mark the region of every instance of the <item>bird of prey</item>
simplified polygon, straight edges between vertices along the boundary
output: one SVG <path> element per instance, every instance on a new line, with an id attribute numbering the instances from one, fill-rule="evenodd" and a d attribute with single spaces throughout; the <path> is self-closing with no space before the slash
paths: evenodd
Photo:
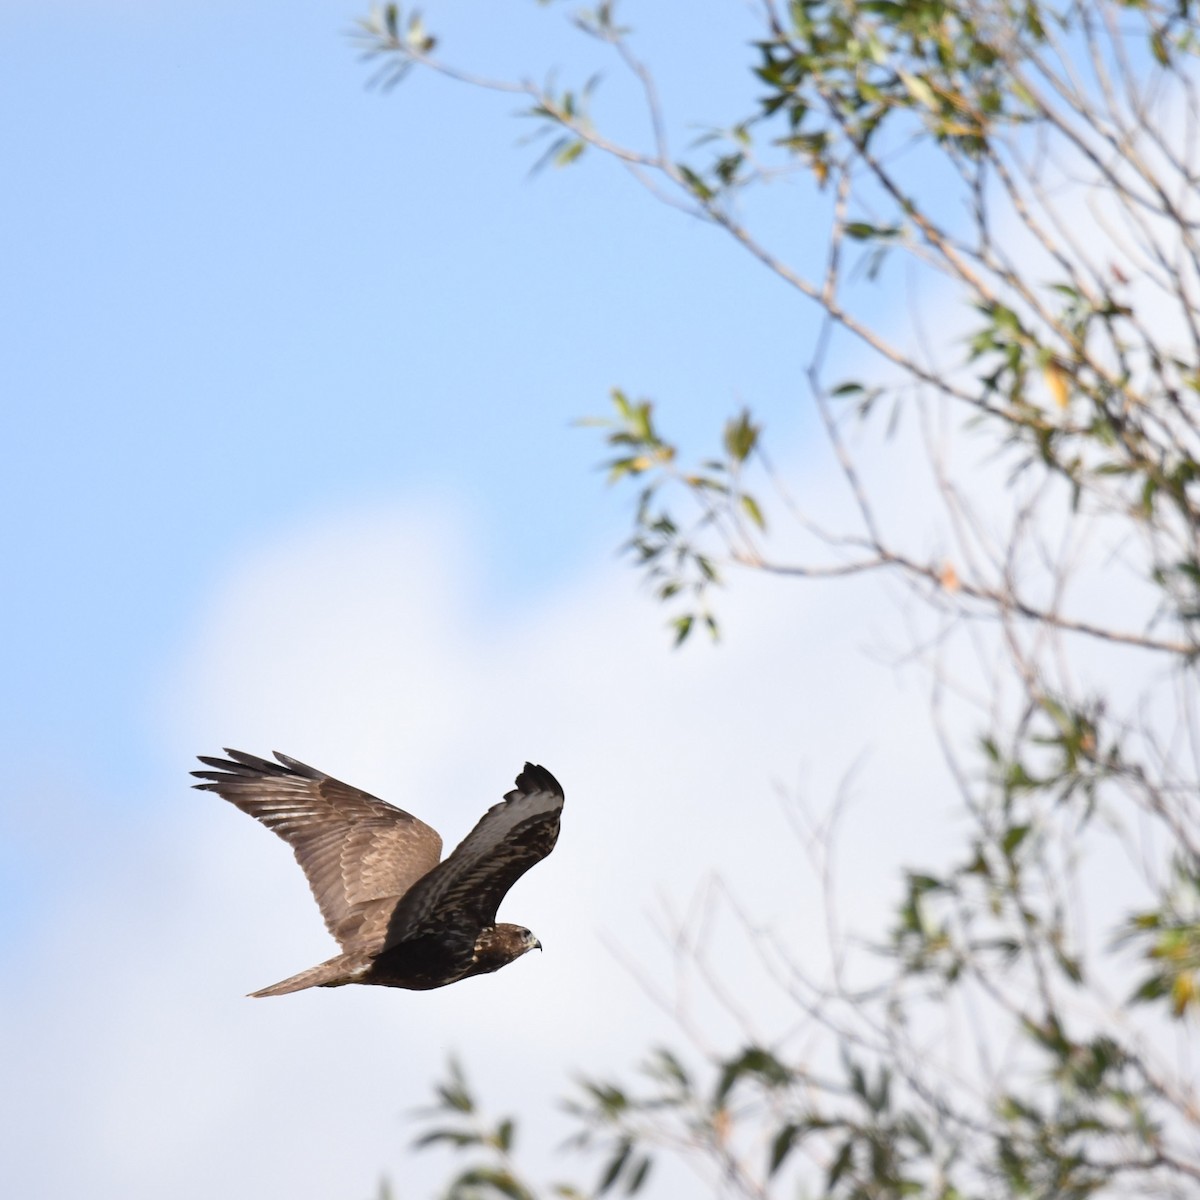
<path id="1" fill-rule="evenodd" d="M 274 996 L 317 986 L 334 987 L 354 983 L 427 990 L 500 969 L 541 943 L 526 927 L 494 922 L 499 903 L 519 877 L 553 850 L 565 795 L 553 775 L 542 766 L 527 763 L 503 801 L 490 808 L 452 854 L 440 862 L 442 840 L 435 830 L 410 814 L 276 751 L 274 762 L 226 748 L 227 759 L 199 756 L 210 770 L 194 771 L 200 789 L 212 790 L 286 840 L 304 872 L 331 934 L 341 944 L 342 954 L 251 995 Z"/>

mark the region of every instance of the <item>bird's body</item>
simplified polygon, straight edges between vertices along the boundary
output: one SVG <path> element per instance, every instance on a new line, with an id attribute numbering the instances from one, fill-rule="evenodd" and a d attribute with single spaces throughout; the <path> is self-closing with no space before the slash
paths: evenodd
<path id="1" fill-rule="evenodd" d="M 274 831 L 289 844 L 306 875 L 330 931 L 343 948 L 340 955 L 251 995 L 268 997 L 316 986 L 332 987 L 356 983 L 426 990 L 499 969 L 541 943 L 524 927 L 494 922 L 498 904 L 515 881 L 554 847 L 564 795 L 555 778 L 542 767 L 527 763 L 513 790 L 489 810 L 451 855 L 441 862 L 441 839 L 436 831 L 408 813 L 277 752 L 274 762 L 226 749 L 227 759 L 200 757 L 211 770 L 192 772 L 203 781 L 195 786 L 215 792 Z"/>

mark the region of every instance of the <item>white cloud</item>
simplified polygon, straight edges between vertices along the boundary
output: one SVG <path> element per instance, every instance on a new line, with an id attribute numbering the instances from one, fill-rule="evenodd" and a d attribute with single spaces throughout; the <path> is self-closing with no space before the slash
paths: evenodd
<path id="1" fill-rule="evenodd" d="M 11 1079 L 0 1122 L 13 1138 L 5 1182 L 16 1195 L 63 1195 L 86 1188 L 96 1198 L 369 1195 L 386 1171 L 404 1195 L 426 1196 L 446 1172 L 436 1156 L 407 1154 L 407 1111 L 427 1103 L 448 1054 L 460 1053 L 491 1105 L 537 1119 L 530 1159 L 550 1173 L 574 1170 L 550 1158 L 565 1129 L 553 1106 L 573 1072 L 623 1072 L 651 1043 L 681 1040 L 610 946 L 654 987 L 680 990 L 714 1044 L 732 1051 L 735 1024 L 662 935 L 664 908 L 697 914 L 713 871 L 728 881 L 755 921 L 784 935 L 798 961 L 818 972 L 826 954 L 821 893 L 777 793 L 782 790 L 823 808 L 853 770 L 838 884 L 843 924 L 873 933 L 898 892 L 897 865 L 937 865 L 956 841 L 952 798 L 928 725 L 926 680 L 863 653 L 864 644 L 904 646 L 895 607 L 870 578 L 822 586 L 745 576 L 722 598 L 726 645 L 672 653 L 658 612 L 624 564 L 611 561 L 555 590 L 536 587 L 499 616 L 489 602 L 467 521 L 396 508 L 344 513 L 299 529 L 232 566 L 158 699 L 160 737 L 177 765 L 148 824 L 64 847 L 59 904 L 39 933 L 40 950 L 0 1012 Z M 193 755 L 225 747 L 291 754 L 414 811 L 454 844 L 505 790 L 527 757 L 551 768 L 568 794 L 557 850 L 516 885 L 500 915 L 534 928 L 547 949 L 496 974 L 427 994 L 355 987 L 254 1001 L 243 995 L 324 959 L 333 949 L 299 870 L 281 842 L 213 795 L 183 791 Z M 791 1026 L 796 1013 L 756 964 L 744 932 L 723 916 L 713 930 L 723 974 L 767 1037 Z M 929 528 L 907 473 L 890 514 L 917 531 Z M 793 474 L 826 515 L 838 483 L 811 465 Z M 951 723 L 971 731 L 983 716 L 963 704 Z"/>
<path id="2" fill-rule="evenodd" d="M 368 1197 L 385 1171 L 405 1196 L 424 1196 L 447 1175 L 443 1159 L 407 1153 L 409 1110 L 427 1103 L 448 1054 L 460 1053 L 492 1107 L 530 1115 L 529 1158 L 548 1174 L 576 1169 L 551 1157 L 566 1128 L 553 1106 L 574 1072 L 624 1072 L 651 1043 L 681 1040 L 610 946 L 653 987 L 682 994 L 713 1045 L 732 1051 L 735 1025 L 662 933 L 664 907 L 698 918 L 710 874 L 720 872 L 758 923 L 780 931 L 798 960 L 818 974 L 826 954 L 821 892 L 777 794 L 782 790 L 824 807 L 854 767 L 838 882 L 842 923 L 873 934 L 897 893 L 897 865 L 938 865 L 956 839 L 953 802 L 929 728 L 925 676 L 888 667 L 863 646 L 906 645 L 895 607 L 871 578 L 822 586 L 745 576 L 722 599 L 726 644 L 671 653 L 659 612 L 623 563 L 611 561 L 553 591 L 538 587 L 497 615 L 466 520 L 386 507 L 325 517 L 233 563 L 157 700 L 159 736 L 176 766 L 135 829 L 95 818 L 64 823 L 87 834 L 56 848 L 54 908 L 32 917 L 31 955 L 0 1007 L 8 1088 L 0 1115 L 7 1139 L 5 1191 L 61 1196 L 85 1188 L 98 1200 L 259 1195 Z M 568 798 L 559 847 L 513 889 L 500 914 L 534 928 L 547 949 L 496 974 L 428 994 L 356 987 L 254 1001 L 243 995 L 324 959 L 333 949 L 298 868 L 281 842 L 213 795 L 184 790 L 194 755 L 229 746 L 262 754 L 278 748 L 415 811 L 454 844 L 507 788 L 526 757 L 547 765 L 563 782 Z M 713 928 L 721 970 L 766 1037 L 792 1026 L 796 1013 L 758 967 L 744 932 L 724 915 Z M 889 517 L 928 538 L 926 503 L 873 456 L 866 469 L 890 488 Z M 794 470 L 804 503 L 828 516 L 839 486 L 824 469 Z M 1102 682 L 1127 668 L 1089 648 L 1085 664 Z M 963 704 L 950 717 L 959 729 L 978 729 L 983 711 Z M 915 453 L 900 443 L 889 450 L 902 465 Z M 969 682 L 969 663 L 949 663 Z"/>
<path id="3" fill-rule="evenodd" d="M 664 898 L 685 909 L 712 870 L 721 871 L 757 918 L 784 931 L 813 962 L 822 954 L 818 893 L 773 790 L 777 783 L 823 803 L 865 743 L 876 749 L 854 781 L 861 803 L 849 919 L 876 914 L 893 895 L 896 858 L 922 859 L 936 760 L 922 738 L 923 704 L 896 702 L 905 682 L 863 660 L 858 648 L 878 612 L 865 588 L 808 589 L 744 580 L 727 598 L 727 645 L 670 653 L 659 614 L 616 562 L 552 594 L 534 592 L 506 619 L 491 616 L 470 563 L 471 545 L 452 525 L 400 510 L 330 517 L 235 566 L 161 698 L 162 735 L 181 765 L 224 744 L 260 753 L 279 748 L 407 807 L 437 826 L 452 846 L 508 787 L 526 757 L 546 764 L 563 782 L 568 798 L 559 848 L 515 887 L 500 915 L 533 927 L 547 948 L 496 975 L 428 994 L 352 988 L 253 1002 L 242 995 L 324 958 L 333 950 L 298 869 L 281 843 L 212 795 L 182 792 L 183 779 L 166 779 L 155 823 L 64 884 L 63 911 L 3 1016 L 21 1088 L 4 1117 L 16 1148 L 6 1173 L 21 1194 L 65 1194 L 85 1187 L 95 1197 L 251 1195 L 366 1196 L 387 1169 L 407 1196 L 426 1194 L 442 1167 L 429 1156 L 407 1157 L 403 1113 L 426 1102 L 448 1052 L 460 1052 L 493 1104 L 541 1114 L 558 1139 L 562 1126 L 548 1111 L 574 1070 L 620 1070 L 652 1040 L 669 1040 L 673 1029 L 603 943 L 608 938 L 662 983 L 672 975 L 656 925 Z M 732 931 L 727 954 L 746 954 Z"/>

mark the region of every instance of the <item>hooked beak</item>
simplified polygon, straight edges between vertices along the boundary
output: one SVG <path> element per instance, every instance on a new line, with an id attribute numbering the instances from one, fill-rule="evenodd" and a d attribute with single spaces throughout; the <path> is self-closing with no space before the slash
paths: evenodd
<path id="1" fill-rule="evenodd" d="M 530 949 L 537 948 L 539 951 L 544 949 L 540 941 L 536 936 L 531 934 L 531 938 L 529 947 Z"/>

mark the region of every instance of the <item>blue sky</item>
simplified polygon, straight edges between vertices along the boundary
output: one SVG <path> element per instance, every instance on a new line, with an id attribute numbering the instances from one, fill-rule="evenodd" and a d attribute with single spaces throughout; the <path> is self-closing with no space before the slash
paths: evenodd
<path id="1" fill-rule="evenodd" d="M 604 409 L 611 385 L 654 397 L 687 450 L 703 451 L 725 415 L 750 402 L 788 446 L 801 439 L 800 392 L 810 313 L 716 233 L 654 203 L 608 163 L 533 178 L 514 102 L 419 77 L 387 96 L 373 90 L 345 35 L 360 11 L 347 2 L 182 5 L 151 0 L 49 4 L 0 3 L 0 105 L 6 181 L 0 193 L 0 392 L 4 396 L 2 733 L 7 779 L 0 811 L 4 1041 L 7 1192 L 98 1197 L 366 1194 L 382 1169 L 406 1177 L 400 1114 L 423 1101 L 447 1050 L 459 1049 L 496 1089 L 520 1076 L 525 1101 L 547 1107 L 575 1064 L 611 1065 L 653 1023 L 643 991 L 597 947 L 614 937 L 636 957 L 659 945 L 647 912 L 664 896 L 686 899 L 710 869 L 745 870 L 748 889 L 791 922 L 802 891 L 772 781 L 830 792 L 856 752 L 805 767 L 810 748 L 838 743 L 839 713 L 884 714 L 899 682 L 877 679 L 868 696 L 844 664 L 875 619 L 865 600 L 744 588 L 726 652 L 671 655 L 657 611 L 613 552 L 626 533 L 630 498 L 604 489 L 599 439 L 571 422 Z M 330 953 L 298 871 L 273 839 L 186 786 L 193 756 L 226 745 L 291 753 L 409 806 L 455 841 L 531 756 L 563 778 L 571 807 L 561 850 L 520 885 L 518 912 L 548 946 L 545 962 L 493 989 L 450 989 L 435 1001 L 353 988 L 270 1007 L 241 996 Z M 744 35 L 744 8 L 709 4 L 679 42 L 637 5 L 670 111 L 712 121 L 744 112 L 750 83 L 727 49 Z M 438 29 L 483 69 L 530 71 L 578 52 L 553 11 L 518 4 L 454 6 Z M 879 737 L 908 762 L 920 740 L 908 721 L 878 719 Z M 908 824 L 896 808 L 872 816 L 880 843 L 899 853 Z M 808 237 L 803 194 L 784 193 L 798 244 Z M 609 116 L 635 133 L 617 89 Z M 68 1128 L 75 1161 L 46 1130 Z M 308 1137 L 327 1096 L 344 1098 Z"/>
<path id="2" fill-rule="evenodd" d="M 927 714 L 928 676 L 898 666 L 920 632 L 912 611 L 864 578 L 825 590 L 743 578 L 724 600 L 725 644 L 670 652 L 663 617 L 614 550 L 627 533 L 632 497 L 604 487 L 599 436 L 572 423 L 605 410 L 610 386 L 652 397 L 686 454 L 706 452 L 725 417 L 747 403 L 769 427 L 773 456 L 804 510 L 836 523 L 845 483 L 808 434 L 803 377 L 814 334 L 813 312 L 721 235 L 655 202 L 595 156 L 534 178 L 518 103 L 418 75 L 390 95 L 374 91 L 346 35 L 363 11 L 346 1 L 177 4 L 162 0 L 0 0 L 0 323 L 4 467 L 0 474 L 0 736 L 6 772 L 0 811 L 0 1193 L 116 1200 L 369 1196 L 386 1171 L 401 1197 L 426 1197 L 447 1175 L 444 1161 L 408 1153 L 412 1112 L 453 1051 L 496 1105 L 526 1113 L 528 1164 L 539 1178 L 590 1177 L 552 1153 L 567 1131 L 556 1101 L 576 1071 L 623 1071 L 654 1041 L 726 1051 L 749 1033 L 673 941 L 682 924 L 738 982 L 764 1041 L 796 1027 L 796 1008 L 755 961 L 752 936 L 723 910 L 705 920 L 717 875 L 813 975 L 824 959 L 823 891 L 793 830 L 798 806 L 847 801 L 838 918 L 875 938 L 897 894 L 896 866 L 936 864 L 959 831 Z M 500 915 L 532 927 L 547 948 L 500 973 L 425 995 L 355 987 L 252 1002 L 244 994 L 325 959 L 333 949 L 286 848 L 227 805 L 187 787 L 194 756 L 223 746 L 288 753 L 411 809 L 455 844 L 530 757 L 555 771 L 568 796 L 557 850 L 514 888 Z M 623 8 L 657 73 L 677 145 L 752 105 L 748 5 L 630 3 Z M 453 58 L 501 75 L 535 74 L 560 61 L 564 83 L 590 74 L 602 49 L 569 33 L 560 7 L 514 1 L 434 5 L 429 19 Z M 886 449 L 857 444 L 887 529 L 933 562 L 947 541 L 914 474 L 922 448 L 911 421 Z M 801 185 L 783 184 L 758 213 L 781 249 L 802 260 L 821 251 L 821 205 Z M 973 737 L 992 711 L 975 661 L 938 663 L 964 682 L 944 715 L 952 736 Z M 949 341 L 963 321 L 909 281 L 879 298 Z M 1001 526 L 1014 501 L 980 466 L 985 452 L 968 440 L 951 464 Z M 636 141 L 645 130 L 615 77 L 600 91 L 603 124 Z M 952 1062 L 970 1030 L 938 1030 L 938 1046 Z"/>
<path id="3" fill-rule="evenodd" d="M 0 833 L 0 1194 L 116 1200 L 369 1196 L 385 1172 L 402 1198 L 429 1196 L 446 1175 L 445 1160 L 408 1153 L 411 1120 L 451 1052 L 462 1056 L 492 1104 L 524 1114 L 524 1160 L 540 1179 L 591 1175 L 553 1153 L 568 1129 L 556 1102 L 577 1072 L 624 1072 L 653 1042 L 726 1053 L 750 1035 L 766 1044 L 797 1030 L 797 1007 L 754 956 L 754 933 L 776 936 L 814 977 L 825 960 L 824 881 L 810 869 L 796 814 L 846 800 L 835 919 L 875 940 L 898 894 L 897 867 L 939 864 L 962 830 L 928 718 L 929 680 L 910 653 L 926 632 L 921 604 L 862 578 L 827 590 L 745 578 L 723 599 L 724 645 L 670 652 L 663 616 L 614 550 L 627 534 L 632 496 L 605 488 L 600 437 L 572 423 L 605 410 L 610 386 L 652 397 L 686 454 L 705 452 L 726 416 L 748 403 L 769 428 L 773 457 L 802 509 L 832 523 L 849 502 L 837 468 L 812 436 L 803 380 L 815 329 L 813 310 L 718 233 L 659 204 L 597 156 L 535 178 L 519 102 L 418 75 L 388 95 L 375 90 L 347 35 L 364 7 L 347 0 L 176 3 L 169 0 L 0 0 L 0 404 L 6 453 L 0 477 L 0 744 L 5 764 Z M 560 846 L 506 898 L 500 917 L 530 925 L 547 948 L 501 973 L 426 995 L 357 987 L 250 1002 L 244 994 L 325 959 L 333 949 L 286 848 L 226 804 L 187 787 L 195 756 L 224 746 L 289 753 L 411 809 L 455 844 L 530 757 L 553 769 L 568 793 Z M 627 1 L 623 9 L 658 76 L 676 146 L 753 106 L 751 4 Z M 510 78 L 560 63 L 564 84 L 608 67 L 598 109 L 603 126 L 636 143 L 647 133 L 630 91 L 597 46 L 569 32 L 561 4 L 438 1 L 428 15 L 450 58 Z M 911 420 L 887 446 L 855 443 L 887 534 L 933 563 L 954 544 L 922 470 L 924 449 Z M 972 657 L 937 643 L 948 736 L 967 745 L 1003 706 L 982 636 Z M 956 417 L 930 411 L 949 466 L 1001 538 L 1022 500 L 986 444 L 956 437 Z M 955 363 L 965 326 L 936 284 L 888 275 L 872 317 L 889 329 L 923 322 L 937 363 Z M 792 262 L 822 254 L 823 199 L 790 180 L 753 211 Z M 680 945 L 680 927 L 709 949 L 756 1024 L 715 995 Z M 1086 649 L 1080 660 L 1114 697 L 1152 689 L 1118 658 Z M 1113 611 L 1136 607 L 1099 550 L 1093 578 Z M 950 1021 L 932 1049 L 953 1065 L 974 1039 Z M 754 918 L 749 931 L 717 903 L 719 878 Z M 913 169 L 929 193 L 943 178 Z"/>
<path id="4" fill-rule="evenodd" d="M 0 366 L 11 450 L 3 479 L 5 560 L 18 586 L 4 589 L 8 752 L 15 765 L 77 752 L 89 775 L 147 760 L 134 715 L 156 664 L 187 628 L 229 556 L 318 512 L 388 497 L 465 508 L 487 533 L 479 549 L 486 605 L 515 603 L 524 590 L 608 552 L 623 531 L 624 510 L 593 473 L 599 442 L 569 423 L 604 408 L 610 385 L 655 395 L 683 434 L 708 431 L 743 399 L 784 412 L 795 388 L 788 343 L 799 312 L 767 309 L 759 275 L 713 232 L 654 205 L 607 163 L 528 178 L 535 151 L 517 146 L 529 124 L 512 119 L 515 103 L 418 77 L 390 96 L 363 87 L 368 74 L 344 36 L 358 12 L 351 5 L 213 4 L 195 8 L 144 2 L 5 5 L 5 244 L 0 299 L 7 336 Z M 528 30 L 555 31 L 558 16 L 520 5 L 533 20 L 489 23 L 488 61 L 544 63 L 545 46 L 520 44 Z M 705 75 L 726 91 L 709 99 L 714 120 L 746 81 Z M 698 42 L 701 50 L 738 25 L 739 13 L 718 5 L 723 26 Z M 697 99 L 699 78 L 676 67 L 683 102 Z"/>

